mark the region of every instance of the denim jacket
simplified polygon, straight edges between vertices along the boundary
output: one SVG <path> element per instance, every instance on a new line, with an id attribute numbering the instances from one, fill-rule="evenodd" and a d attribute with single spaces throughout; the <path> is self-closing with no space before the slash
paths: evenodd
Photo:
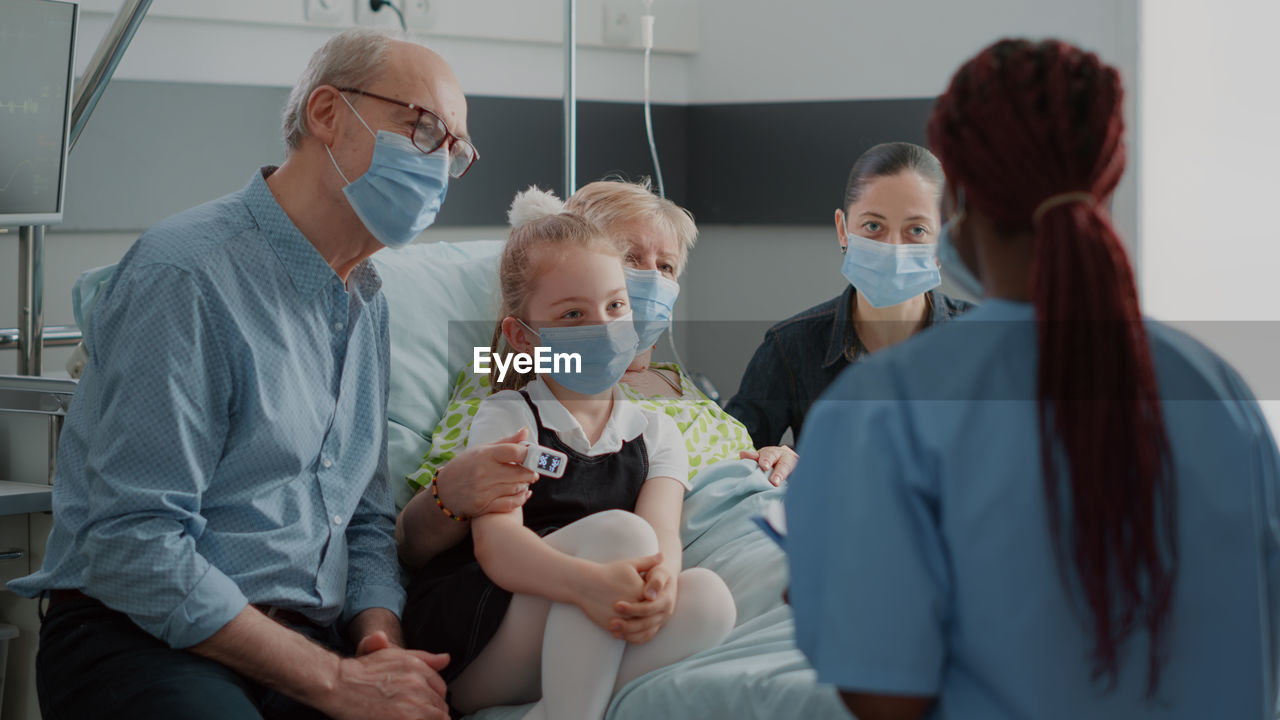
<path id="1" fill-rule="evenodd" d="M 791 317 L 770 328 L 746 369 L 737 393 L 726 406 L 726 410 L 746 426 L 756 447 L 778 445 L 789 427 L 798 441 L 805 416 L 823 391 L 848 366 L 868 354 L 853 325 L 851 310 L 855 289 L 850 285 L 840 296 Z M 947 297 L 936 289 L 928 292 L 931 310 L 929 325 L 948 320 L 972 308 L 971 303 Z"/>

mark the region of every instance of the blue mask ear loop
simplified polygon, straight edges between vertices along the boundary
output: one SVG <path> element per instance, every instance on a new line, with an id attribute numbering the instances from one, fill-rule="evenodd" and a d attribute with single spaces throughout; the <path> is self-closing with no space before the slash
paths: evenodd
<path id="1" fill-rule="evenodd" d="M 370 127 L 346 97 L 345 93 L 339 92 L 340 96 L 365 128 L 373 135 L 376 141 L 377 135 Z M 352 183 L 342 171 L 336 162 L 328 145 L 325 145 L 326 150 L 335 168 L 346 184 Z"/>
<path id="2" fill-rule="evenodd" d="M 528 325 L 520 318 L 515 318 L 522 326 L 530 332 L 537 336 L 541 343 L 541 333 L 535 330 Z"/>

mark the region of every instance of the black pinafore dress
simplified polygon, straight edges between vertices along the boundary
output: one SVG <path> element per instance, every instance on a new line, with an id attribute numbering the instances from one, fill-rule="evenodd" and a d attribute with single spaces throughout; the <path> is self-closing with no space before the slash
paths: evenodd
<path id="1" fill-rule="evenodd" d="M 513 594 L 490 581 L 476 560 L 470 533 L 462 542 L 428 562 L 411 580 L 402 622 L 407 646 L 435 653 L 450 653 L 451 661 L 441 674 L 446 682 L 452 682 L 492 639 L 506 612 Z M 619 451 L 596 456 L 583 455 L 564 444 L 553 430 L 544 427 L 537 407 L 525 390 L 519 391 L 532 411 L 541 445 L 565 453 L 568 458 L 565 474 L 559 478 L 542 477 L 532 488 L 533 494 L 523 507 L 523 524 L 542 536 L 592 514 L 613 509 L 633 511 L 650 467 L 643 434 L 623 443 Z"/>

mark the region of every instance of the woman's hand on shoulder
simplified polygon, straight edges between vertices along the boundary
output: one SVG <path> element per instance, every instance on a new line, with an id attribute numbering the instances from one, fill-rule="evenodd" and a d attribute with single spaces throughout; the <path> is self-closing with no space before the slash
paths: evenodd
<path id="1" fill-rule="evenodd" d="M 798 460 L 798 454 L 791 448 L 784 446 L 770 446 L 754 450 L 745 450 L 740 452 L 740 459 L 746 459 L 755 460 L 760 468 L 769 474 L 769 480 L 773 485 L 778 486 L 787 479 L 793 470 Z"/>
<path id="2" fill-rule="evenodd" d="M 496 512 L 510 512 L 523 506 L 532 494 L 531 485 L 541 478 L 538 474 L 522 466 L 528 447 L 521 444 L 527 437 L 527 428 L 522 428 L 516 433 L 493 443 L 471 446 L 442 467 L 435 480 L 441 501 L 454 513 L 470 517 Z"/>

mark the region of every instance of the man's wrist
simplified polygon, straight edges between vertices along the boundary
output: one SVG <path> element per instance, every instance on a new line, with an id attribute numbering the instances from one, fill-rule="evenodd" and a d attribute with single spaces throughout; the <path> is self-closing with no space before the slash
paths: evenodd
<path id="1" fill-rule="evenodd" d="M 357 646 L 367 637 L 379 631 L 385 633 L 389 642 L 396 647 L 404 647 L 403 633 L 401 623 L 396 614 L 389 609 L 381 607 L 371 607 L 360 612 L 354 616 L 348 626 L 348 638 L 353 646 Z"/>
<path id="2" fill-rule="evenodd" d="M 329 704 L 338 691 L 341 680 L 341 666 L 344 659 L 336 653 L 326 652 L 323 666 L 325 670 L 319 674 L 318 682 L 312 687 L 306 689 L 306 696 L 300 700 L 304 703 L 321 710 Z"/>
<path id="3" fill-rule="evenodd" d="M 219 663 L 273 690 L 311 706 L 329 701 L 336 690 L 340 659 L 337 653 L 278 623 L 249 605 L 210 638 L 189 648 L 191 652 Z"/>

